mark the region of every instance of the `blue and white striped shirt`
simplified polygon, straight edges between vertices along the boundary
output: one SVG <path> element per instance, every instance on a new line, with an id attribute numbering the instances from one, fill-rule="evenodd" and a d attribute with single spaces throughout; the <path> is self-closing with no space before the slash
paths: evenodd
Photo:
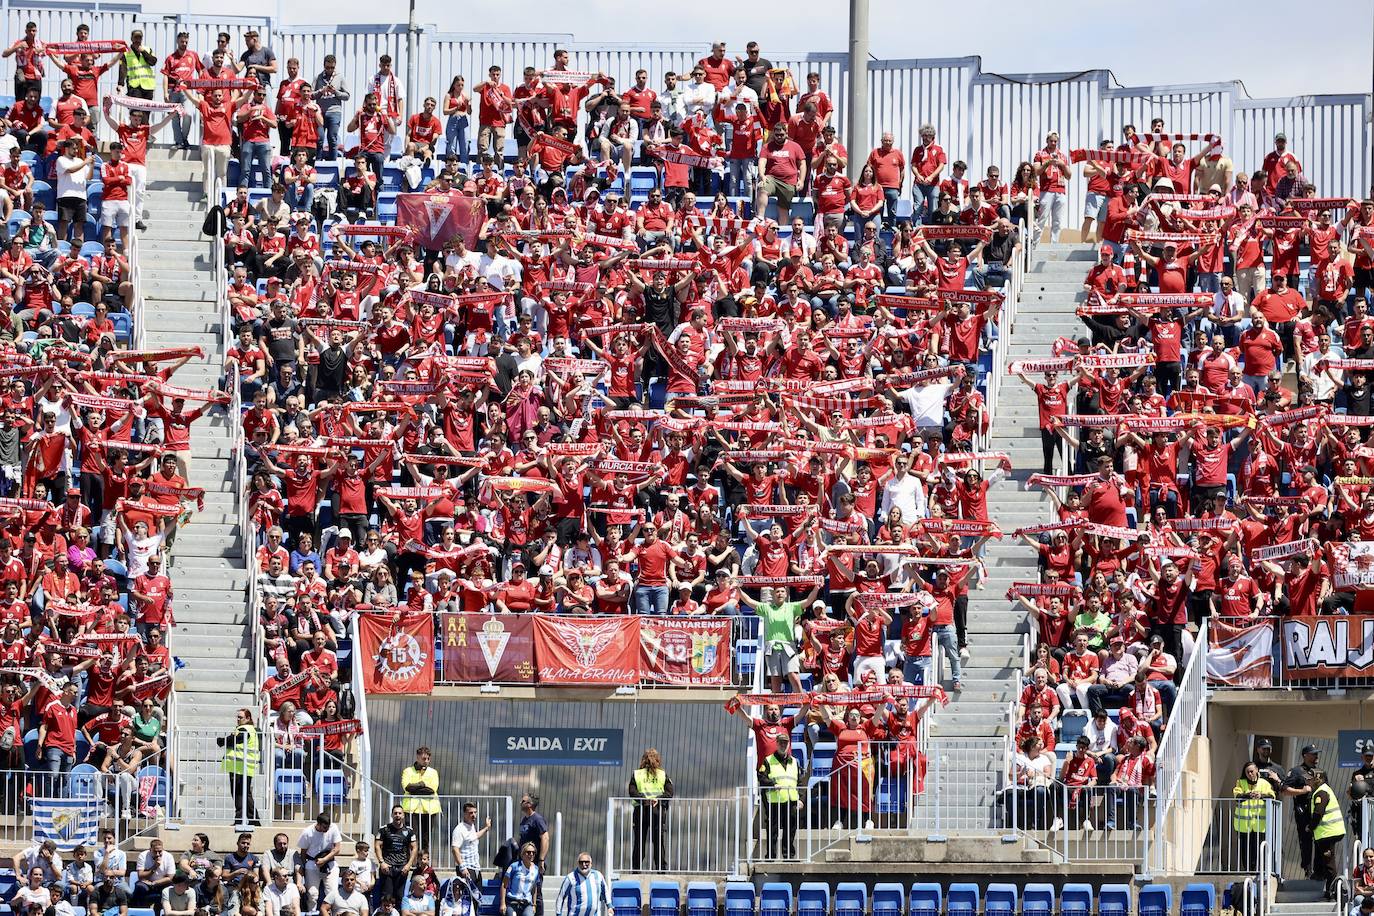
<path id="1" fill-rule="evenodd" d="M 610 912 L 610 900 L 608 883 L 600 871 L 592 869 L 584 873 L 581 869 L 575 868 L 564 880 L 561 886 L 556 907 L 556 916 L 607 916 Z"/>
<path id="2" fill-rule="evenodd" d="M 542 873 L 539 867 L 533 864 L 526 866 L 523 861 L 516 861 L 509 866 L 506 875 L 506 900 L 534 901 L 535 897 L 535 889 L 542 880 Z"/>

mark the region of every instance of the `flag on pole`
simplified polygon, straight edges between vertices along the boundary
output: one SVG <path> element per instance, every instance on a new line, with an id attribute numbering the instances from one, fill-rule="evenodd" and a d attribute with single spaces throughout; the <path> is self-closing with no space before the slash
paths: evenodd
<path id="1" fill-rule="evenodd" d="M 91 847 L 97 844 L 101 802 L 97 799 L 33 798 L 32 802 L 33 838 L 36 844 L 51 839 L 61 851 L 69 851 L 80 845 Z"/>

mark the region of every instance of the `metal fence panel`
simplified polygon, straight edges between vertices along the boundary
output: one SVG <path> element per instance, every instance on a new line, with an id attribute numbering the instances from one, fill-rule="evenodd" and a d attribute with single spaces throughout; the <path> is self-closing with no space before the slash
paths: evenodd
<path id="1" fill-rule="evenodd" d="M 1000 738 L 931 738 L 929 742 L 928 769 L 924 790 L 914 807 L 912 828 L 931 835 L 946 831 L 994 829 L 1002 825 L 1001 793 L 1005 782 L 1005 740 Z"/>
<path id="2" fill-rule="evenodd" d="M 275 51 L 284 70 L 284 61 L 292 56 L 300 59 L 302 77 L 311 81 L 322 70 L 324 57 L 332 53 L 338 60 L 338 72 L 342 74 L 351 97 L 344 107 L 348 116 L 359 107 L 378 70 L 378 61 L 381 55 L 388 54 L 392 57 L 392 71 L 396 76 L 408 116 L 418 110 L 417 100 L 406 98 L 407 50 L 407 32 L 404 24 L 359 24 L 342 25 L 325 30 L 318 27 L 285 27 L 274 31 Z M 420 87 L 421 97 L 441 92 L 448 87 L 446 82 L 443 86 L 424 85 Z"/>
<path id="3" fill-rule="evenodd" d="M 1108 133 L 1100 139 L 1120 140 L 1120 128 L 1131 123 L 1142 133 L 1148 131 L 1151 119 L 1163 118 L 1165 133 L 1219 133 L 1225 143 L 1229 143 L 1228 129 L 1231 124 L 1231 111 L 1238 84 L 1233 81 L 1209 85 L 1170 87 L 1131 87 L 1109 88 L 1103 94 L 1103 124 Z M 1190 144 L 1190 151 L 1198 149 Z"/>
<path id="4" fill-rule="evenodd" d="M 977 57 L 926 61 L 910 60 L 869 62 L 869 117 L 868 136 L 862 140 L 846 138 L 851 157 L 864 156 L 877 145 L 885 131 L 894 133 L 895 146 L 907 156 L 920 141 L 919 128 L 924 122 L 935 126 L 938 143 L 944 148 L 951 162 L 971 156 L 969 141 L 974 113 L 970 111 L 970 84 L 977 67 Z"/>
<path id="5" fill-rule="evenodd" d="M 568 46 L 573 38 L 569 35 L 519 35 L 480 37 L 458 34 L 425 32 L 423 39 L 423 65 L 420 71 L 422 91 L 437 97 L 447 89 L 454 77 L 464 75 L 467 92 L 473 99 L 473 114 L 470 118 L 469 137 L 475 137 L 478 105 L 472 87 L 486 80 L 489 67 L 495 65 L 502 67 L 502 80 L 513 88 L 519 84 L 524 65 L 542 67 L 551 65 L 554 49 Z"/>
<path id="6" fill-rule="evenodd" d="M 1364 95 L 1340 95 L 1336 96 L 1301 96 L 1287 99 L 1243 100 L 1235 103 L 1232 133 L 1236 139 L 1225 137 L 1238 170 L 1250 172 L 1260 167 L 1266 154 L 1273 149 L 1273 136 L 1281 131 L 1288 135 L 1288 147 L 1302 162 L 1304 175 L 1316 185 L 1319 196 L 1362 196 L 1370 190 L 1370 163 L 1369 97 Z"/>
<path id="7" fill-rule="evenodd" d="M 972 113 L 970 151 L 967 158 L 971 178 L 981 178 L 989 165 L 999 165 L 1003 183 L 1010 183 L 1020 162 L 1030 160 L 1044 144 L 1045 135 L 1051 130 L 1059 132 L 1061 149 L 1095 146 L 1102 131 L 1101 93 L 1106 77 L 1102 70 L 1082 74 L 1001 76 L 991 74 L 978 76 L 972 87 L 970 108 Z M 1078 226 L 1085 181 L 1070 181 L 1065 226 Z"/>

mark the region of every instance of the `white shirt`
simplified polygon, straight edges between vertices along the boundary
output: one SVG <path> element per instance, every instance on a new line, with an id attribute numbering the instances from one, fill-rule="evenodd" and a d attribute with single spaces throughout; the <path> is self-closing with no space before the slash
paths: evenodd
<path id="1" fill-rule="evenodd" d="M 915 520 L 926 517 L 926 499 L 921 480 L 909 472 L 900 478 L 894 477 L 884 486 L 881 507 L 884 515 L 888 514 L 894 505 L 901 509 L 903 519 Z"/>
<path id="2" fill-rule="evenodd" d="M 459 850 L 459 857 L 462 865 L 472 868 L 479 867 L 477 827 L 461 821 L 452 831 L 451 845 Z"/>
<path id="3" fill-rule="evenodd" d="M 174 858 L 170 852 L 164 850 L 160 858 L 156 860 L 156 867 L 153 871 L 150 879 L 139 878 L 149 884 L 172 877 L 176 869 Z M 137 867 L 139 871 L 146 871 L 154 865 L 153 851 L 149 849 L 140 854 L 137 861 Z"/>
<path id="4" fill-rule="evenodd" d="M 56 161 L 56 172 L 57 176 L 56 195 L 58 199 L 70 197 L 84 200 L 86 196 L 86 185 L 90 176 L 91 168 L 82 157 L 59 156 Z"/>
<path id="5" fill-rule="evenodd" d="M 1233 317 L 1239 315 L 1243 315 L 1247 307 L 1245 299 L 1241 294 L 1233 289 L 1229 296 L 1220 291 L 1216 292 L 1212 309 L 1212 314 L 1219 318 Z"/>
<path id="6" fill-rule="evenodd" d="M 288 879 L 285 888 L 278 888 L 276 881 L 270 881 L 264 889 L 264 897 L 270 902 L 274 916 L 280 916 L 286 908 L 294 908 L 295 912 L 299 913 L 301 908 L 301 901 L 299 891 L 295 883 Z"/>
<path id="7" fill-rule="evenodd" d="M 897 393 L 907 402 L 910 413 L 917 428 L 930 427 L 939 427 L 943 425 L 944 409 L 947 394 L 952 385 L 946 382 L 908 388 Z"/>
<path id="8" fill-rule="evenodd" d="M 447 269 L 459 272 L 466 268 L 471 267 L 474 273 L 479 271 L 483 256 L 479 253 L 467 249 L 460 255 L 455 251 L 450 251 L 445 254 L 444 262 Z"/>
<path id="9" fill-rule="evenodd" d="M 1117 727 L 1109 718 L 1103 728 L 1099 730 L 1096 725 L 1095 720 L 1090 719 L 1083 732 L 1090 740 L 1089 750 L 1096 754 L 1114 751 L 1116 744 Z"/>
<path id="10" fill-rule="evenodd" d="M 336 845 L 342 843 L 342 836 L 337 825 L 331 824 L 326 831 L 321 832 L 313 825 L 305 829 L 299 837 L 297 846 L 306 856 L 318 856 L 325 853 Z"/>
<path id="11" fill-rule="evenodd" d="M 1315 371 L 1315 366 L 1320 361 L 1339 358 L 1341 356 L 1333 349 L 1326 353 L 1315 351 L 1307 355 L 1303 360 L 1301 374 L 1312 383 L 1314 400 L 1330 400 L 1334 398 L 1338 384 L 1343 378 L 1343 370 L 1333 368 L 1329 368 L 1321 372 Z M 1337 380 L 1333 382 L 1332 375 Z"/>
<path id="12" fill-rule="evenodd" d="M 738 85 L 732 82 L 719 92 L 719 104 L 730 114 L 734 114 L 734 105 L 743 104 L 750 105 L 751 111 L 759 109 L 759 101 L 757 93 L 747 85 Z"/>
<path id="13" fill-rule="evenodd" d="M 708 82 L 699 82 L 690 81 L 686 83 L 682 98 L 685 111 L 688 116 L 701 112 L 707 114 L 716 102 L 716 91 L 714 86 Z"/>

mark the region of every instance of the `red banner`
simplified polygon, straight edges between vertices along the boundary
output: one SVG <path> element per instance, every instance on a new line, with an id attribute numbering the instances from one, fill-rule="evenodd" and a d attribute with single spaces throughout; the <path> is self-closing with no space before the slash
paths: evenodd
<path id="1" fill-rule="evenodd" d="M 434 618 L 431 614 L 399 615 L 363 613 L 359 616 L 360 656 L 366 691 L 370 693 L 413 694 L 431 694 L 434 686 Z"/>
<path id="2" fill-rule="evenodd" d="M 441 618 L 443 637 L 443 680 L 470 683 L 494 682 L 501 683 L 532 683 L 535 677 L 534 650 L 534 617 L 529 615 L 466 613 L 445 613 Z"/>
<path id="3" fill-rule="evenodd" d="M 447 241 L 455 236 L 461 236 L 469 249 L 476 246 L 478 233 L 486 217 L 485 205 L 480 198 L 467 196 L 457 191 L 442 192 L 404 193 L 397 196 L 397 225 L 413 229 L 418 247 L 433 251 L 440 250 Z"/>
<path id="4" fill-rule="evenodd" d="M 642 667 L 645 680 L 676 685 L 726 685 L 730 683 L 732 638 L 731 621 L 727 619 L 700 619 L 665 617 L 645 617 L 640 620 L 640 639 L 643 655 Z"/>
<path id="5" fill-rule="evenodd" d="M 571 684 L 582 685 L 603 684 L 636 685 L 641 678 L 640 617 L 566 618 L 541 615 L 534 619 L 535 656 L 539 682 L 546 684 Z"/>

